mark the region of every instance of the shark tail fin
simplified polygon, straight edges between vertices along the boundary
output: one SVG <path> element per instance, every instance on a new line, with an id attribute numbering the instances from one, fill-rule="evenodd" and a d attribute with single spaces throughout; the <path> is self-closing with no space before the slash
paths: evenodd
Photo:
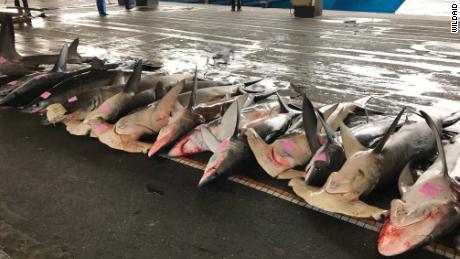
<path id="1" fill-rule="evenodd" d="M 4 15 L 4 18 L 2 22 L 0 36 L 0 55 L 5 58 L 8 59 L 17 60 L 21 59 L 21 56 L 16 52 L 15 45 L 15 37 L 13 20 L 11 15 Z"/>
<path id="2" fill-rule="evenodd" d="M 66 72 L 67 70 L 67 61 L 68 53 L 69 49 L 67 44 L 64 44 L 63 48 L 61 50 L 57 61 L 55 65 L 52 70 L 54 72 Z"/>
<path id="3" fill-rule="evenodd" d="M 193 81 L 193 86 L 192 91 L 190 97 L 190 98 L 187 109 L 192 110 L 196 105 L 197 99 L 198 81 L 198 69 L 196 64 L 195 69 Z"/>
<path id="4" fill-rule="evenodd" d="M 123 92 L 127 93 L 131 93 L 133 94 L 138 92 L 140 82 L 141 78 L 142 70 L 142 64 L 143 64 L 142 60 L 139 60 L 135 65 L 133 69 L 133 72 L 129 78 L 123 90 Z"/>

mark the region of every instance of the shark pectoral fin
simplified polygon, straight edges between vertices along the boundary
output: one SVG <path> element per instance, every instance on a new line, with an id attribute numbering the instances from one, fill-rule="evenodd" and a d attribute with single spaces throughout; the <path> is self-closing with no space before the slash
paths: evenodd
<path id="1" fill-rule="evenodd" d="M 409 162 L 404 168 L 401 172 L 398 181 L 398 188 L 401 196 L 409 190 L 409 189 L 414 183 L 415 182 L 413 177 L 411 167 L 411 163 Z"/>
<path id="2" fill-rule="evenodd" d="M 305 173 L 306 172 L 293 169 L 289 169 L 277 175 L 277 179 L 288 179 L 301 178 L 305 176 Z"/>
<path id="3" fill-rule="evenodd" d="M 217 137 L 219 140 L 223 140 L 235 135 L 235 131 L 238 132 L 239 127 L 239 106 L 240 108 L 238 101 L 234 101 L 231 105 L 227 110 L 223 116 L 222 119 L 221 125 L 221 130 L 218 135 Z"/>
<path id="4" fill-rule="evenodd" d="M 100 133 L 98 137 L 99 141 L 104 144 L 114 149 L 123 151 L 131 153 L 147 153 L 152 144 L 134 140 L 124 135 L 120 135 L 115 132 L 115 127 L 111 127 L 111 129 L 109 125 L 108 129 Z"/>

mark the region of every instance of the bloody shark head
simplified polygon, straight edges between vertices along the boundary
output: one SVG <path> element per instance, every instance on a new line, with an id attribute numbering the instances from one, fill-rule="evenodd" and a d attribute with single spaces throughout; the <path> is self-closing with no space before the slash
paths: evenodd
<path id="1" fill-rule="evenodd" d="M 409 250 L 423 245 L 441 235 L 454 229 L 460 222 L 460 205 L 458 202 L 458 192 L 450 188 L 451 186 L 451 180 L 448 171 L 448 167 L 454 170 L 459 168 L 459 160 L 456 154 L 460 148 L 458 141 L 454 144 L 448 145 L 444 148 L 441 142 L 440 131 L 429 115 L 421 111 L 422 115 L 425 119 L 433 132 L 435 136 L 439 154 L 438 158 L 435 162 L 425 173 L 421 175 L 413 185 L 407 188 L 402 188 L 402 198 L 391 201 L 391 212 L 390 217 L 385 224 L 380 233 L 378 241 L 378 249 L 381 254 L 388 256 L 400 254 Z M 403 171 L 401 175 L 406 175 L 405 179 L 411 175 L 409 164 Z"/>
<path id="2" fill-rule="evenodd" d="M 173 157 L 177 157 L 190 155 L 200 153 L 209 150 L 202 136 L 201 129 L 204 125 L 204 124 L 198 126 L 194 129 L 192 133 L 187 135 L 174 145 L 174 147 L 168 152 L 168 156 Z"/>

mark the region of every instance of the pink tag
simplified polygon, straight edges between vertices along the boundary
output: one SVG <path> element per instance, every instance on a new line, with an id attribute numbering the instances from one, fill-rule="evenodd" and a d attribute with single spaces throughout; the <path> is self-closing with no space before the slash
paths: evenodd
<path id="1" fill-rule="evenodd" d="M 43 99 L 48 99 L 52 94 L 49 92 L 47 91 L 43 93 L 39 96 Z"/>
<path id="2" fill-rule="evenodd" d="M 44 77 L 44 76 L 40 74 L 41 75 L 34 76 L 33 78 L 34 80 L 38 80 Z"/>
<path id="3" fill-rule="evenodd" d="M 77 96 L 72 96 L 74 97 L 70 97 L 68 100 L 68 103 L 71 103 L 79 101 L 78 100 Z"/>
<path id="4" fill-rule="evenodd" d="M 316 155 L 314 160 L 317 161 L 327 161 L 327 157 L 326 157 L 325 153 L 320 153 Z"/>
<path id="5" fill-rule="evenodd" d="M 442 187 L 431 183 L 430 182 L 426 182 L 428 183 L 423 184 L 419 191 L 422 195 L 427 196 L 433 198 L 437 196 L 438 194 L 442 189 Z"/>
<path id="6" fill-rule="evenodd" d="M 291 151 L 295 148 L 295 144 L 292 140 L 286 139 L 282 141 L 282 145 L 285 150 L 287 151 Z"/>
<path id="7" fill-rule="evenodd" d="M 0 56 L 0 64 L 2 64 L 6 63 L 7 60 L 2 56 Z"/>
<path id="8" fill-rule="evenodd" d="M 100 133 L 107 130 L 109 128 L 104 124 L 100 124 L 95 127 L 95 131 L 98 133 Z"/>
<path id="9" fill-rule="evenodd" d="M 230 143 L 229 139 L 225 139 L 224 141 L 219 144 L 219 149 L 225 149 L 229 147 Z"/>
<path id="10" fill-rule="evenodd" d="M 7 84 L 11 86 L 16 86 L 18 82 L 19 81 L 15 80 L 10 82 Z"/>
<path id="11" fill-rule="evenodd" d="M 107 113 L 111 111 L 111 105 L 106 103 L 104 103 L 99 107 L 99 111 L 100 110 L 103 112 Z"/>

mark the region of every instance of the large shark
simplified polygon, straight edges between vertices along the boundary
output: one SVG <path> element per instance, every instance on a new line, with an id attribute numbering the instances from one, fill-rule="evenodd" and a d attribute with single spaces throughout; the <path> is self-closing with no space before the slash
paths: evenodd
<path id="1" fill-rule="evenodd" d="M 411 164 L 407 165 L 400 177 L 401 181 L 400 190 L 402 197 L 391 202 L 390 218 L 385 223 L 380 233 L 378 240 L 378 249 L 380 253 L 387 256 L 391 256 L 399 254 L 423 245 L 441 236 L 454 230 L 456 226 L 460 223 L 460 211 L 459 190 L 454 186 L 458 186 L 453 178 L 460 176 L 460 137 L 458 136 L 450 143 L 443 147 L 441 140 L 439 124 L 434 121 L 429 115 L 422 111 L 421 113 L 432 130 L 436 140 L 438 151 L 438 158 L 414 183 L 412 177 Z"/>
<path id="2" fill-rule="evenodd" d="M 59 55 L 44 55 L 22 56 L 15 50 L 15 37 L 13 21 L 11 15 L 4 15 L 3 17 L 0 35 L 0 73 L 3 75 L 25 75 L 34 72 L 39 64 L 55 64 L 59 59 Z M 67 63 L 81 63 L 90 59 L 82 58 L 77 51 L 79 41 L 77 37 L 70 45 L 68 52 Z"/>
<path id="3" fill-rule="evenodd" d="M 240 133 L 239 129 L 240 111 L 237 101 L 226 111 L 234 116 L 228 116 L 229 120 L 223 123 L 223 128 L 232 130 L 231 137 L 227 138 L 222 141 L 217 138 L 210 130 L 204 127 L 202 133 L 207 146 L 214 152 L 207 164 L 202 177 L 199 182 L 198 186 L 201 187 L 221 177 L 235 173 L 243 166 L 255 160 L 247 142 L 246 135 Z M 286 131 L 293 120 L 299 114 L 289 109 L 287 109 L 274 116 L 258 122 L 248 128 L 247 131 L 253 130 L 267 142 L 271 142 Z M 282 106 L 288 108 L 285 104 Z"/>

